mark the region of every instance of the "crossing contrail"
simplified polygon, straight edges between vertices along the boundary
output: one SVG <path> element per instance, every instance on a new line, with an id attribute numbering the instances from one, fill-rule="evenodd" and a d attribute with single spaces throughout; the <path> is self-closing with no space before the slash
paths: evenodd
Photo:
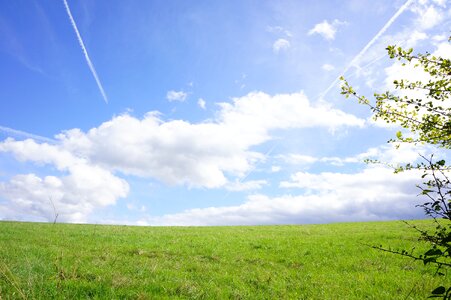
<path id="1" fill-rule="evenodd" d="M 320 98 L 324 97 L 337 83 L 340 77 L 346 73 L 352 66 L 357 66 L 357 62 L 360 60 L 363 55 L 380 37 L 396 20 L 414 0 L 407 0 L 398 10 L 381 29 L 366 45 L 353 59 L 346 67 L 342 72 L 341 75 L 336 78 L 329 86 L 325 91 L 320 94 Z"/>
<path id="2" fill-rule="evenodd" d="M 29 133 L 24 131 L 13 129 L 8 127 L 0 126 L 0 132 L 3 132 L 9 135 L 17 136 L 22 137 L 29 138 L 43 142 L 52 143 L 53 145 L 56 141 L 52 139 L 45 137 Z"/>
<path id="3" fill-rule="evenodd" d="M 86 48 L 79 32 L 76 24 L 70 10 L 67 0 L 63 0 L 65 7 L 73 28 L 77 36 L 78 41 L 81 47 L 85 57 L 86 61 L 91 72 L 95 80 L 105 102 L 108 103 L 108 99 L 95 69 L 89 56 Z"/>
<path id="4" fill-rule="evenodd" d="M 354 66 L 363 55 L 376 41 L 379 37 L 385 33 L 385 32 L 396 20 L 414 0 L 407 0 L 398 10 L 381 29 L 366 45 L 353 59 L 349 64 L 342 72 L 343 76 L 352 66 Z M 321 93 L 319 97 L 320 99 L 326 95 L 336 84 L 339 80 L 340 76 L 337 77 L 325 91 Z M 267 155 L 269 155 L 276 147 L 281 140 L 275 142 L 271 149 L 268 151 Z M 255 169 L 255 166 L 245 175 L 244 179 L 248 177 Z M 229 192 L 223 197 L 225 198 L 231 193 Z M 375 61 L 381 59 L 379 56 Z M 370 62 L 368 65 L 374 62 Z M 244 180 L 242 179 L 240 182 Z"/>

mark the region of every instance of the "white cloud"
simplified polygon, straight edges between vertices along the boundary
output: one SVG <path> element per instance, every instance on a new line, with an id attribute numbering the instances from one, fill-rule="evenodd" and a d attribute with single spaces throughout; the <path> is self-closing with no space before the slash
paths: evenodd
<path id="1" fill-rule="evenodd" d="M 411 163 L 420 160 L 420 155 L 427 155 L 434 152 L 437 152 L 437 149 L 427 145 L 417 145 L 405 143 L 397 145 L 393 144 L 387 144 L 376 147 L 369 148 L 368 150 L 363 153 L 350 157 L 344 159 L 343 162 L 348 163 L 361 162 L 367 159 L 376 159 L 384 163 L 392 165 Z"/>
<path id="2" fill-rule="evenodd" d="M 327 64 L 323 64 L 322 67 L 322 69 L 326 71 L 332 71 L 336 68 L 332 65 L 330 64 L 325 63 Z"/>
<path id="3" fill-rule="evenodd" d="M 438 44 L 436 49 L 433 53 L 433 55 L 442 57 L 443 58 L 451 59 L 451 46 L 449 42 L 445 42 Z"/>
<path id="4" fill-rule="evenodd" d="M 177 101 L 181 102 L 185 101 L 187 97 L 187 93 L 183 91 L 178 91 L 170 90 L 172 91 L 168 91 L 166 96 L 167 100 L 171 102 L 173 101 Z"/>
<path id="5" fill-rule="evenodd" d="M 261 92 L 254 92 L 240 98 L 235 98 L 232 103 L 220 103 L 216 119 L 195 124 L 180 120 L 164 121 L 160 119 L 158 113 L 149 113 L 139 120 L 127 114 L 116 117 L 85 133 L 77 129 L 69 130 L 57 136 L 58 144 L 39 155 L 39 160 L 56 165 L 65 164 L 74 159 L 83 159 L 88 164 L 93 164 L 109 170 L 158 180 L 170 184 L 197 187 L 217 188 L 227 185 L 229 177 L 241 177 L 251 170 L 257 161 L 263 159 L 264 155 L 249 149 L 271 139 L 271 131 L 277 129 L 321 127 L 332 131 L 344 126 L 363 126 L 364 120 L 322 104 L 312 105 L 303 93 L 285 94 L 271 96 Z M 10 151 L 20 158 L 21 152 L 16 148 L 3 151 Z M 37 144 L 24 144 L 23 148 L 36 147 Z"/>
<path id="6" fill-rule="evenodd" d="M 419 30 L 427 30 L 436 26 L 442 22 L 444 18 L 444 13 L 442 8 L 428 3 L 422 3 L 418 2 L 411 6 L 411 11 L 418 15 L 415 26 Z"/>
<path id="7" fill-rule="evenodd" d="M 245 203 L 235 206 L 212 207 L 201 209 L 192 209 L 179 213 L 141 220 L 143 224 L 162 225 L 230 225 L 276 224 L 319 223 L 343 221 L 359 221 L 420 218 L 423 214 L 422 210 L 415 207 L 419 200 L 415 195 L 419 193 L 415 187 L 418 177 L 413 173 L 394 174 L 391 170 L 383 168 L 370 168 L 361 172 L 353 174 L 331 173 L 312 174 L 304 173 L 295 174 L 290 182 L 282 185 L 305 189 L 304 193 L 296 195 L 289 194 L 271 198 L 264 195 L 250 195 Z"/>
<path id="8" fill-rule="evenodd" d="M 169 184 L 185 184 L 192 187 L 201 186 L 211 188 L 223 186 L 227 181 L 224 172 L 229 172 L 233 174 L 240 174 L 250 168 L 250 164 L 259 157 L 256 153 L 246 151 L 246 145 L 226 144 L 230 139 L 231 132 L 217 124 L 209 123 L 193 124 L 179 120 L 163 122 L 154 114 L 148 114 L 141 120 L 135 118 L 128 115 L 119 116 L 91 130 L 86 134 L 76 130 L 69 131 L 60 136 L 63 147 L 99 163 L 108 168 L 137 176 L 155 178 Z"/>
<path id="9" fill-rule="evenodd" d="M 298 194 L 287 194 L 275 197 L 271 197 L 263 195 L 250 195 L 245 203 L 235 206 L 212 207 L 201 209 L 192 209 L 179 213 L 141 220 L 142 224 L 166 225 L 234 225 L 271 224 L 316 223 L 343 221 L 359 221 L 420 218 L 424 215 L 422 210 L 415 207 L 421 200 L 417 195 L 420 191 L 415 187 L 421 180 L 421 172 L 413 171 L 394 174 L 392 169 L 376 164 L 371 164 L 354 173 L 324 172 L 317 174 L 305 172 L 298 172 L 292 175 L 290 180 L 280 182 L 280 188 L 300 191 Z M 424 154 L 427 149 L 425 147 L 410 145 L 401 145 L 398 150 L 392 144 L 371 148 L 366 152 L 347 158 L 310 158 L 303 161 L 314 161 L 329 162 L 334 161 L 338 164 L 362 162 L 366 158 L 378 158 L 382 161 L 393 164 L 417 161 L 418 153 Z"/>
<path id="10" fill-rule="evenodd" d="M 118 116 L 86 132 L 76 129 L 65 131 L 57 136 L 54 144 L 40 143 L 30 139 L 23 141 L 8 139 L 0 143 L 0 152 L 10 152 L 18 161 L 29 161 L 39 165 L 47 165 L 55 168 L 56 176 L 41 176 L 34 174 L 22 174 L 0 183 L 0 209 L 4 218 L 13 215 L 19 218 L 26 211 L 52 220 L 52 207 L 48 200 L 51 196 L 60 214 L 60 221 L 84 222 L 95 208 L 115 204 L 118 198 L 127 197 L 129 185 L 115 174 L 126 174 L 155 179 L 171 185 L 185 185 L 189 187 L 224 188 L 231 190 L 245 190 L 261 188 L 267 181 L 257 181 L 239 182 L 253 169 L 256 162 L 266 157 L 252 148 L 270 140 L 272 131 L 276 129 L 303 128 L 324 128 L 332 131 L 345 126 L 362 126 L 365 121 L 332 107 L 318 104 L 312 105 L 303 93 L 285 94 L 272 96 L 261 92 L 255 92 L 242 97 L 233 99 L 232 103 L 220 103 L 216 118 L 199 123 L 191 123 L 181 120 L 163 121 L 156 112 L 148 113 L 141 120 L 126 114 Z"/>
<path id="11" fill-rule="evenodd" d="M 447 0 L 433 0 L 434 3 L 442 7 L 446 8 L 446 4 Z"/>
<path id="12" fill-rule="evenodd" d="M 282 168 L 279 166 L 271 166 L 271 172 L 274 173 L 280 172 Z"/>
<path id="13" fill-rule="evenodd" d="M 289 48 L 290 46 L 290 42 L 287 40 L 282 38 L 278 38 L 273 44 L 273 50 L 275 53 L 279 53 L 281 50 L 285 50 Z"/>
<path id="14" fill-rule="evenodd" d="M 288 37 L 292 37 L 292 33 L 288 30 L 287 30 L 280 26 L 268 26 L 267 29 L 267 31 L 271 33 L 282 34 L 286 35 Z"/>
<path id="15" fill-rule="evenodd" d="M 234 192 L 240 191 L 244 191 L 261 189 L 261 188 L 269 183 L 265 180 L 253 180 L 241 182 L 241 181 L 236 180 L 233 182 L 231 182 L 226 185 L 225 188 L 230 191 L 236 191 Z"/>
<path id="16" fill-rule="evenodd" d="M 197 104 L 198 102 L 198 106 L 202 109 L 205 110 L 206 108 L 206 101 L 204 99 L 200 98 L 199 97 Z"/>
<path id="17" fill-rule="evenodd" d="M 446 34 L 438 34 L 431 37 L 431 39 L 435 42 L 443 42 L 447 40 L 448 38 Z"/>
<path id="18" fill-rule="evenodd" d="M 364 159 L 369 158 L 374 159 L 376 158 L 382 162 L 393 164 L 400 164 L 411 163 L 420 160 L 420 155 L 427 155 L 433 152 L 437 152 L 435 148 L 428 145 L 417 145 L 405 143 L 399 145 L 389 144 L 378 147 L 371 148 L 367 151 L 357 156 L 358 159 Z"/>
<path id="19" fill-rule="evenodd" d="M 283 160 L 285 162 L 289 164 L 297 165 L 302 164 L 302 165 L 307 164 L 311 164 L 319 160 L 318 159 L 318 158 L 307 155 L 297 154 L 292 153 L 290 154 L 279 155 L 277 158 L 279 158 Z"/>
<path id="20" fill-rule="evenodd" d="M 111 169 L 134 175 L 154 178 L 170 184 L 185 184 L 189 186 L 214 188 L 226 185 L 228 175 L 241 176 L 248 172 L 256 161 L 263 158 L 262 154 L 250 151 L 251 147 L 261 144 L 271 139 L 270 130 L 277 129 L 318 127 L 333 129 L 343 126 L 362 126 L 364 121 L 342 111 L 321 105 L 311 105 L 305 95 L 301 93 L 272 96 L 259 92 L 249 94 L 243 97 L 233 99 L 233 103 L 219 103 L 220 108 L 216 120 L 194 124 L 180 120 L 164 122 L 154 113 L 150 113 L 140 120 L 128 115 L 119 116 L 85 133 L 78 130 L 68 131 L 58 136 L 63 148 Z"/>
<path id="21" fill-rule="evenodd" d="M 326 20 L 322 22 L 317 24 L 310 30 L 309 29 L 308 35 L 318 34 L 320 35 L 327 40 L 333 40 L 338 29 L 338 27 L 342 26 L 347 24 L 347 22 L 338 20 L 337 18 L 330 23 Z"/>
<path id="22" fill-rule="evenodd" d="M 404 143 L 396 146 L 395 144 L 385 144 L 378 147 L 373 147 L 362 153 L 353 156 L 343 157 L 315 157 L 299 154 L 286 154 L 277 156 L 277 158 L 281 159 L 286 163 L 293 165 L 308 165 L 316 163 L 324 163 L 336 166 L 342 166 L 351 163 L 362 163 L 367 159 L 375 159 L 381 162 L 389 164 L 394 166 L 398 164 L 402 164 L 416 161 L 420 159 L 420 155 L 427 155 L 430 153 L 437 153 L 437 149 L 426 145 L 417 145 Z"/>
<path id="23" fill-rule="evenodd" d="M 401 184 L 406 180 L 403 176 L 397 176 L 397 174 L 393 174 L 393 170 L 385 167 L 375 166 L 371 166 L 358 173 L 354 173 L 348 174 L 344 173 L 324 172 L 319 174 L 315 174 L 304 172 L 298 172 L 292 175 L 290 181 L 284 181 L 280 183 L 280 187 L 285 188 L 298 188 L 303 189 L 309 192 L 317 192 L 321 193 L 337 191 L 350 195 L 358 195 L 362 194 L 364 190 L 367 190 L 366 194 L 374 198 L 380 197 L 387 193 L 393 193 L 399 189 Z M 396 184 L 387 184 L 387 176 L 396 181 Z M 416 179 L 420 178 L 416 172 L 412 177 L 413 172 L 408 174 L 412 179 Z M 371 189 L 366 188 L 371 185 Z"/>
<path id="24" fill-rule="evenodd" d="M 221 109 L 219 115 L 221 122 L 229 126 L 234 127 L 239 126 L 245 132 L 251 130 L 254 132 L 268 131 L 272 129 L 304 128 L 323 127 L 332 129 L 343 126 L 357 126 L 362 127 L 365 121 L 354 116 L 333 108 L 325 103 L 311 104 L 308 99 L 302 92 L 290 94 L 279 94 L 271 96 L 262 92 L 253 92 L 240 98 L 234 98 L 232 103 L 220 103 Z M 259 138 L 262 138 L 266 133 Z"/>
<path id="25" fill-rule="evenodd" d="M 99 166 L 90 163 L 84 159 L 75 156 L 57 145 L 39 144 L 30 139 L 23 141 L 16 141 L 12 139 L 8 139 L 0 144 L 0 152 L 12 152 L 18 160 L 52 165 L 63 174 L 59 177 L 51 176 L 40 177 L 34 174 L 28 174 L 16 175 L 7 182 L 0 182 L 0 198 L 7 200 L 5 204 L 0 203 L 0 209 L 3 213 L 3 218 L 26 219 L 33 218 L 37 220 L 50 220 L 54 219 L 52 201 L 59 215 L 57 220 L 72 222 L 86 222 L 89 215 L 96 208 L 115 204 L 118 199 L 127 196 L 129 188 L 127 182 L 115 176 L 109 171 Z"/>

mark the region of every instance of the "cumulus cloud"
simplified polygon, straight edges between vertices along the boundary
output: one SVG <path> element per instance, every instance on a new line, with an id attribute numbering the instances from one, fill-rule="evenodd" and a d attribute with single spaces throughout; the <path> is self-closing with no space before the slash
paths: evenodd
<path id="1" fill-rule="evenodd" d="M 339 19 L 334 19 L 330 24 L 329 21 L 325 20 L 323 22 L 316 24 L 310 31 L 309 29 L 308 35 L 318 34 L 320 35 L 327 40 L 333 40 L 335 39 L 335 35 L 339 27 L 347 24 L 347 22 L 338 20 Z"/>
<path id="2" fill-rule="evenodd" d="M 182 120 L 162 121 L 157 113 L 150 113 L 139 119 L 126 115 L 119 116 L 85 133 L 77 129 L 64 132 L 58 138 L 63 148 L 111 169 L 128 174 L 154 178 L 169 184 L 185 184 L 192 187 L 204 187 L 211 188 L 220 187 L 226 184 L 228 175 L 242 176 L 249 171 L 254 163 L 263 158 L 262 154 L 250 150 L 251 147 L 261 144 L 271 139 L 270 132 L 275 129 L 318 127 L 333 129 L 343 126 L 362 126 L 364 121 L 354 116 L 333 108 L 321 105 L 311 105 L 303 93 L 287 94 L 271 96 L 257 91 L 240 98 L 235 98 L 232 103 L 219 103 L 220 109 L 215 120 L 194 124 Z"/>
<path id="3" fill-rule="evenodd" d="M 219 116 L 221 122 L 235 128 L 235 124 L 241 127 L 248 127 L 244 130 L 251 130 L 254 132 L 268 131 L 272 129 L 305 128 L 321 127 L 326 128 L 337 128 L 343 126 L 355 126 L 362 127 L 365 121 L 355 116 L 333 108 L 325 103 L 311 104 L 307 97 L 302 92 L 290 94 L 278 94 L 274 96 L 269 95 L 262 92 L 252 92 L 245 96 L 233 99 L 233 103 L 220 103 L 221 109 Z"/>
<path id="4" fill-rule="evenodd" d="M 273 44 L 273 50 L 275 53 L 279 53 L 280 51 L 288 49 L 290 46 L 290 42 L 287 40 L 282 38 L 278 38 Z"/>
<path id="5" fill-rule="evenodd" d="M 171 102 L 175 101 L 184 102 L 187 98 L 187 93 L 183 91 L 178 91 L 170 90 L 172 91 L 168 91 L 166 96 L 167 100 Z"/>
<path id="6" fill-rule="evenodd" d="M 410 10 L 418 15 L 416 22 L 416 27 L 421 30 L 427 30 L 431 28 L 436 26 L 442 22 L 445 16 L 444 7 L 439 3 L 434 3 L 427 1 L 420 1 L 411 6 Z"/>
<path id="7" fill-rule="evenodd" d="M 126 114 L 116 117 L 85 133 L 78 129 L 67 130 L 57 136 L 57 145 L 42 154 L 41 160 L 47 157 L 56 164 L 65 159 L 56 160 L 54 150 L 59 149 L 66 155 L 68 160 L 80 158 L 109 170 L 144 177 L 152 178 L 171 184 L 213 188 L 224 186 L 227 182 L 229 176 L 244 176 L 258 160 L 263 159 L 263 155 L 250 149 L 271 139 L 271 131 L 277 129 L 322 127 L 331 130 L 346 126 L 363 126 L 364 120 L 334 108 L 320 104 L 312 105 L 303 93 L 285 94 L 272 96 L 261 92 L 255 92 L 242 97 L 233 99 L 232 103 L 220 103 L 216 119 L 194 124 L 182 120 L 162 121 L 158 113 L 148 113 L 141 120 Z M 27 143 L 26 147 L 36 147 Z M 16 150 L 10 150 L 20 156 Z"/>
<path id="8" fill-rule="evenodd" d="M 48 176 L 40 177 L 35 174 L 24 174 L 16 175 L 7 182 L 0 182 L 0 199 L 6 199 L 6 203 L 0 203 L 0 210 L 3 218 L 49 220 L 54 218 L 52 201 L 55 206 L 58 214 L 58 220 L 70 222 L 86 222 L 89 214 L 96 208 L 115 204 L 118 199 L 127 196 L 129 188 L 127 182 L 115 176 L 106 169 L 90 163 L 84 159 L 75 156 L 57 145 L 52 145 L 45 143 L 39 144 L 30 139 L 23 141 L 16 141 L 12 139 L 8 139 L 0 144 L 0 152 L 11 152 L 19 161 L 31 161 L 37 163 L 51 165 L 65 175 L 59 176 Z"/>

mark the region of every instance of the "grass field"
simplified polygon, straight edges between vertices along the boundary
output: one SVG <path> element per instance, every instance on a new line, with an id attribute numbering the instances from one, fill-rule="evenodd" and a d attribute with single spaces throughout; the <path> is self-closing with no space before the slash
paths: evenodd
<path id="1" fill-rule="evenodd" d="M 0 299 L 84 299 L 88 298 L 101 299 L 425 299 L 434 287 L 451 281 L 451 273 L 444 277 L 434 276 L 434 269 L 410 259 L 372 249 L 366 245 L 383 245 L 398 249 L 421 248 L 416 233 L 402 222 L 347 223 L 324 225 L 222 227 L 141 227 L 0 222 Z M 432 225 L 427 221 L 414 221 L 424 227 Z"/>

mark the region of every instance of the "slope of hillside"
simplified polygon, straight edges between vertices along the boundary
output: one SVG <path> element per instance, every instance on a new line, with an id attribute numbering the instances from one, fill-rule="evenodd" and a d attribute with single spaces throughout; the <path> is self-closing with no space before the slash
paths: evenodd
<path id="1" fill-rule="evenodd" d="M 61 298 L 70 299 L 87 298 L 116 299 L 120 298 L 135 299 L 375 299 L 426 299 L 431 289 L 451 279 L 451 273 L 444 277 L 434 276 L 434 269 L 409 259 L 372 249 L 367 245 L 383 245 L 398 249 L 421 249 L 416 232 L 400 221 L 388 222 L 350 223 L 319 225 L 226 227 L 141 227 L 0 222 L 0 299 L 40 299 Z M 432 225 L 429 221 L 413 221 L 424 227 Z"/>

